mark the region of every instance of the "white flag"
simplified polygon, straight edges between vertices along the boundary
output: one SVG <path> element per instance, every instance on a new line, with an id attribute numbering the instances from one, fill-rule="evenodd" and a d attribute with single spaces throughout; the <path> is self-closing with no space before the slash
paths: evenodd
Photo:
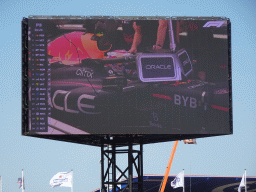
<path id="1" fill-rule="evenodd" d="M 179 173 L 171 183 L 171 185 L 173 188 L 184 187 L 184 171 L 183 171 Z"/>
<path id="2" fill-rule="evenodd" d="M 116 178 L 116 180 L 121 176 L 121 172 L 120 171 Z M 116 186 L 120 188 L 118 189 L 121 189 L 121 184 L 119 184 Z M 109 190 L 110 192 L 112 189 L 112 185 L 110 185 Z M 120 181 L 119 180 L 119 182 L 120 182 Z"/>
<path id="3" fill-rule="evenodd" d="M 58 187 L 56 186 L 65 187 L 72 187 L 72 171 L 70 172 L 60 172 L 53 176 L 53 177 L 50 181 L 50 186 L 53 187 Z"/>
<path id="4" fill-rule="evenodd" d="M 238 192 L 241 192 L 241 188 L 244 187 L 245 187 L 245 178 L 246 180 L 245 175 L 244 173 L 243 176 L 238 189 Z"/>

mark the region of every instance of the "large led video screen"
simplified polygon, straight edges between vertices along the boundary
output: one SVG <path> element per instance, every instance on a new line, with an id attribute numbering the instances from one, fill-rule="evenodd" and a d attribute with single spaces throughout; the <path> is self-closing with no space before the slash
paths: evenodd
<path id="1" fill-rule="evenodd" d="M 91 17 L 77 18 L 45 17 L 30 17 L 26 20 L 28 37 L 23 41 L 23 45 L 28 51 L 28 55 L 23 57 L 23 61 L 28 67 L 28 126 L 23 128 L 23 132 L 32 135 L 117 135 L 134 134 L 199 135 L 223 135 L 232 133 L 231 78 L 231 59 L 230 20 L 225 18 L 215 18 L 202 19 L 198 17 L 190 19 L 176 18 L 137 18 L 125 17 L 121 18 Z"/>

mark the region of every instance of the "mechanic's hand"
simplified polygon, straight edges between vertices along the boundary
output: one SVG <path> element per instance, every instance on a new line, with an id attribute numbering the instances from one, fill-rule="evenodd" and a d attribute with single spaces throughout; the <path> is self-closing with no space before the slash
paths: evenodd
<path id="1" fill-rule="evenodd" d="M 162 46 L 160 45 L 153 45 L 153 50 L 161 50 L 162 48 Z"/>
<path id="2" fill-rule="evenodd" d="M 133 47 L 127 52 L 132 53 L 136 53 L 137 52 L 137 48 Z"/>

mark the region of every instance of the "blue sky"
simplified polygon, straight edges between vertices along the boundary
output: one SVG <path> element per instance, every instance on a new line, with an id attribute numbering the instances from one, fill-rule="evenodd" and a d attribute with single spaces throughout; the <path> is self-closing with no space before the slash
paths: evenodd
<path id="1" fill-rule="evenodd" d="M 19 192 L 17 180 L 21 175 L 21 169 L 24 169 L 26 192 L 49 192 L 70 191 L 70 188 L 50 188 L 49 183 L 52 176 L 58 172 L 74 170 L 74 191 L 92 191 L 100 186 L 100 148 L 63 142 L 21 136 L 21 19 L 30 15 L 77 15 L 152 16 L 224 16 L 230 18 L 232 25 L 232 69 L 233 91 L 233 119 L 234 135 L 197 139 L 197 145 L 186 145 L 179 141 L 170 174 L 175 175 L 185 168 L 185 174 L 202 175 L 242 176 L 246 168 L 248 176 L 256 176 L 256 150 L 255 145 L 256 129 L 255 90 L 256 82 L 255 78 L 256 70 L 256 16 L 255 12 L 256 6 L 256 1 L 222 0 L 212 0 L 208 1 L 196 0 L 178 0 L 174 1 L 168 0 L 144 1 L 97 1 L 80 1 L 65 0 L 47 1 L 37 0 L 31 1 L 13 0 L 7 1 L 1 0 L 0 5 L 0 32 L 1 36 L 0 43 L 0 118 L 1 122 L 0 129 L 0 174 L 3 180 L 3 192 Z M 164 174 L 172 148 L 173 142 L 144 145 L 144 174 Z M 123 157 L 118 161 L 122 162 Z"/>

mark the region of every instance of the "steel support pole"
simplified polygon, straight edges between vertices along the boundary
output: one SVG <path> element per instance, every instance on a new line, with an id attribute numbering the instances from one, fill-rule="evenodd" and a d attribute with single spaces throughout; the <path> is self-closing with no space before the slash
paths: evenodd
<path id="1" fill-rule="evenodd" d="M 132 163 L 133 159 L 132 149 L 132 145 L 130 142 L 128 152 L 128 166 L 129 170 L 128 172 L 129 176 L 129 180 L 128 184 L 129 188 L 129 192 L 132 192 L 132 189 L 133 185 L 132 187 L 133 175 L 133 161 Z"/>
<path id="2" fill-rule="evenodd" d="M 116 179 L 116 147 L 114 143 L 112 146 L 112 162 L 111 160 L 112 168 L 112 192 L 116 192 L 116 186 L 117 188 Z"/>
<path id="3" fill-rule="evenodd" d="M 116 192 L 117 191 L 117 186 L 119 186 L 119 191 L 121 192 L 125 191 L 132 192 L 133 188 L 137 188 L 138 185 L 138 192 L 143 192 L 143 144 L 140 144 L 139 149 L 134 151 L 133 147 L 133 143 L 129 143 L 126 149 L 119 149 L 117 148 L 115 143 L 111 143 L 111 148 L 107 147 L 107 150 L 104 146 L 104 142 L 102 145 L 101 143 L 101 192 L 106 192 L 112 190 L 112 192 Z M 123 169 L 124 168 L 120 169 L 120 168 L 116 163 L 117 155 L 119 154 L 127 154 L 128 162 L 127 168 Z M 139 175 L 138 176 L 138 181 L 133 181 L 133 174 Z M 118 170 L 121 174 L 117 179 L 116 175 L 116 174 Z M 104 166 L 104 159 L 108 160 L 107 161 L 107 167 Z M 120 182 L 121 182 L 121 178 L 125 178 L 126 179 L 122 181 L 122 185 Z M 133 168 L 135 171 L 135 173 L 133 173 Z M 105 188 L 107 184 L 108 188 Z M 124 188 L 120 189 L 122 186 Z"/>
<path id="4" fill-rule="evenodd" d="M 102 142 L 101 147 L 101 183 L 100 192 L 105 192 L 104 181 L 104 145 Z"/>

